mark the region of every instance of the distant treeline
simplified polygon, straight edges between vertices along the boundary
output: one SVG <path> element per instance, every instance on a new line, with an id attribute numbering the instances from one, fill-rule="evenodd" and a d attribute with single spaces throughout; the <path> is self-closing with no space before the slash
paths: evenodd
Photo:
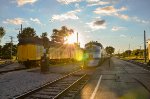
<path id="1" fill-rule="evenodd" d="M 11 48 L 12 50 L 12 56 L 16 56 L 17 52 L 17 45 L 13 45 L 12 43 L 6 43 L 6 44 L 2 46 L 0 44 L 0 58 L 3 59 L 11 59 L 12 58 L 11 55 Z"/>
<path id="2" fill-rule="evenodd" d="M 127 50 L 122 53 L 118 53 L 117 55 L 121 57 L 131 57 L 140 58 L 144 58 L 144 49 L 137 49 L 133 50 Z M 148 56 L 148 50 L 147 48 L 146 52 L 147 58 Z"/>

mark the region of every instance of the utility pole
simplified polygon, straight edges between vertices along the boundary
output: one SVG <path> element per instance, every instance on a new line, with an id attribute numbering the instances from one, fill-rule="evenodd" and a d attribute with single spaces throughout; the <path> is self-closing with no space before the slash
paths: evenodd
<path id="1" fill-rule="evenodd" d="M 140 47 L 140 59 L 141 57 L 142 52 L 141 49 L 141 45 Z"/>
<path id="2" fill-rule="evenodd" d="M 130 42 L 129 45 L 128 54 L 128 58 L 130 55 Z"/>
<path id="3" fill-rule="evenodd" d="M 77 45 L 78 43 L 78 31 L 77 33 Z"/>
<path id="4" fill-rule="evenodd" d="M 13 41 L 13 37 L 11 36 L 9 36 L 11 41 L 10 42 L 11 45 L 10 50 L 10 56 L 12 59 L 12 51 Z"/>
<path id="5" fill-rule="evenodd" d="M 22 34 L 22 23 L 21 26 L 21 31 L 20 31 Z"/>
<path id="6" fill-rule="evenodd" d="M 78 31 L 77 34 L 77 46 L 80 47 L 79 36 Z"/>
<path id="7" fill-rule="evenodd" d="M 146 62 L 146 33 L 144 29 L 144 52 L 145 64 Z"/>
<path id="8" fill-rule="evenodd" d="M 20 27 L 21 28 L 17 28 L 14 30 L 19 30 L 19 34 L 23 33 L 22 32 L 22 28 L 23 30 L 22 25 L 22 23 Z"/>

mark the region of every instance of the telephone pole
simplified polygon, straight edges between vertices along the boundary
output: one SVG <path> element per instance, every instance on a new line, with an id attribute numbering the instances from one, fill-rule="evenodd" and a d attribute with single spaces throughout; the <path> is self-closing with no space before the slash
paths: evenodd
<path id="1" fill-rule="evenodd" d="M 144 54 L 145 64 L 146 62 L 146 33 L 144 29 Z"/>
<path id="2" fill-rule="evenodd" d="M 21 31 L 20 31 L 22 34 L 22 23 L 21 26 Z"/>
<path id="3" fill-rule="evenodd" d="M 130 42 L 129 45 L 128 54 L 128 58 L 130 55 Z"/>
<path id="4" fill-rule="evenodd" d="M 10 50 L 10 58 L 12 58 L 12 53 L 13 41 L 13 37 L 11 36 L 9 36 L 11 41 L 10 42 L 11 45 Z"/>
<path id="5" fill-rule="evenodd" d="M 78 31 L 77 33 L 77 45 L 78 43 Z"/>

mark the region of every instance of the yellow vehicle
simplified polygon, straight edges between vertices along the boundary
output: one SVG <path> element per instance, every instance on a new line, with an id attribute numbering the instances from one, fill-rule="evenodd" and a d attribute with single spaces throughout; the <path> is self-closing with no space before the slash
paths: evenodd
<path id="1" fill-rule="evenodd" d="M 65 60 L 63 61 L 68 60 L 72 60 L 81 61 L 82 60 L 83 52 L 81 48 L 73 44 L 71 45 L 66 45 L 68 44 L 64 45 L 60 47 L 50 47 L 49 50 L 49 58 L 50 60 L 54 60 L 58 61 L 61 60 L 59 61 Z"/>
<path id="2" fill-rule="evenodd" d="M 148 58 L 149 60 L 148 65 L 150 65 L 150 38 L 148 41 Z"/>
<path id="3" fill-rule="evenodd" d="M 30 67 L 35 67 L 40 65 L 40 62 L 42 55 L 43 57 L 44 51 L 43 41 L 39 38 L 27 38 L 19 40 L 17 53 L 18 62 L 25 65 L 25 66 L 29 68 Z M 50 46 L 48 53 L 48 54 L 47 58 L 48 57 L 50 61 L 48 61 L 52 64 L 55 63 L 57 64 L 58 63 L 72 61 L 81 61 L 82 59 L 83 54 L 83 50 L 79 47 L 77 45 L 71 44 L 73 45 L 66 45 L 68 44 L 64 45 L 60 47 L 56 47 Z"/>
<path id="4" fill-rule="evenodd" d="M 43 54 L 44 47 L 43 46 L 41 39 L 37 38 L 27 38 L 25 39 L 21 39 L 19 42 L 17 50 L 17 54 L 18 62 L 24 64 L 27 68 L 30 64 L 30 66 L 35 66 L 39 65 L 41 58 L 41 57 Z"/>

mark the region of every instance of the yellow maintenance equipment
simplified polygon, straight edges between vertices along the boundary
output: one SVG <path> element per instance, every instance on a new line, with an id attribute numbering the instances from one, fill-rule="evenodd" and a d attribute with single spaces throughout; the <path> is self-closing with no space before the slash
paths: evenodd
<path id="1" fill-rule="evenodd" d="M 18 47 L 17 50 L 17 54 L 18 62 L 25 64 L 34 63 L 38 62 L 40 61 L 43 54 L 43 51 L 44 49 L 42 40 L 39 38 L 34 37 L 30 37 L 28 38 L 23 38 L 19 39 Z"/>
<path id="2" fill-rule="evenodd" d="M 18 61 L 23 62 L 29 60 L 27 61 L 34 60 L 40 60 L 42 55 L 43 55 L 43 50 L 44 50 L 43 46 L 34 44 L 25 44 L 21 45 L 18 45 L 18 49 L 17 53 Z"/>

